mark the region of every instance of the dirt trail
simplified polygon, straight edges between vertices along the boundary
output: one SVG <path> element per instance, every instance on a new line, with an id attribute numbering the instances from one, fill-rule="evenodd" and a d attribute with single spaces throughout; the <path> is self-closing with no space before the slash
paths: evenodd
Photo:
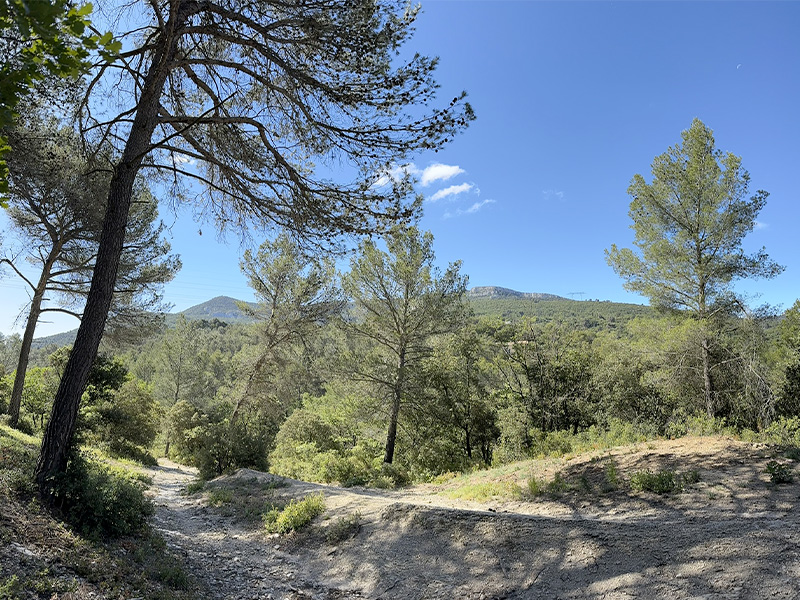
<path id="1" fill-rule="evenodd" d="M 763 471 L 768 455 L 761 449 L 728 440 L 693 440 L 689 438 L 610 452 L 623 474 L 642 468 L 698 469 L 701 481 L 685 493 L 672 496 L 619 492 L 611 494 L 568 494 L 556 500 L 478 504 L 449 499 L 439 493 L 451 485 L 425 486 L 399 491 L 349 489 L 298 482 L 270 493 L 298 498 L 314 490 L 325 493 L 327 516 L 307 533 L 286 538 L 269 537 L 258 524 L 238 521 L 204 505 L 200 498 L 180 496 L 180 490 L 194 477 L 190 469 L 169 462 L 153 471 L 157 506 L 156 524 L 170 544 L 183 554 L 191 570 L 218 599 L 382 598 L 391 599 L 474 598 L 743 598 L 800 598 L 800 512 L 797 507 L 799 485 L 773 486 Z M 249 489 L 262 489 L 272 475 L 245 470 L 209 484 L 242 493 Z M 358 512 L 362 526 L 355 537 L 336 544 L 326 541 L 325 533 L 338 519 Z M 579 473 L 589 481 L 603 465 L 589 456 L 555 464 L 567 477 Z"/>

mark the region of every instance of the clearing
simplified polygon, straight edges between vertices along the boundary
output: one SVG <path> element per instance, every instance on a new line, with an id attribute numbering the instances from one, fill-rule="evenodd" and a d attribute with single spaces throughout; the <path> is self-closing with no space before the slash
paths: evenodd
<path id="1" fill-rule="evenodd" d="M 166 462 L 151 471 L 157 511 L 155 526 L 213 599 L 275 599 L 382 598 L 386 599 L 481 598 L 800 598 L 800 526 L 797 484 L 773 484 L 765 466 L 773 459 L 791 469 L 792 462 L 766 446 L 719 437 L 689 438 L 642 443 L 563 459 L 528 461 L 447 481 L 397 490 L 379 490 L 318 485 L 247 470 L 207 483 L 202 492 L 187 496 L 181 493 L 195 476 L 190 468 Z M 307 529 L 284 537 L 266 533 L 259 518 L 266 504 L 300 497 L 322 491 L 328 510 Z M 642 470 L 669 471 L 687 475 L 683 491 L 666 494 L 631 490 L 630 475 Z M 536 497 L 527 495 L 529 477 L 550 481 L 560 472 L 563 483 Z"/>

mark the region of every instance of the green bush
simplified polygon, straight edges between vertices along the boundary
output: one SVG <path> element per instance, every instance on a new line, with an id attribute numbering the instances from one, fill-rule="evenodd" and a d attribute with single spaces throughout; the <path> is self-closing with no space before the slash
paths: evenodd
<path id="1" fill-rule="evenodd" d="M 287 533 L 304 528 L 317 516 L 323 513 L 325 509 L 324 496 L 320 493 L 315 493 L 307 496 L 301 500 L 292 500 L 282 509 L 274 507 L 263 516 L 263 521 L 268 532 L 277 533 Z"/>
<path id="2" fill-rule="evenodd" d="M 791 468 L 788 464 L 782 463 L 772 460 L 767 463 L 765 471 L 770 475 L 771 483 L 780 484 L 791 483 L 793 480 L 793 474 Z"/>
<path id="3" fill-rule="evenodd" d="M 631 488 L 637 491 L 648 491 L 660 494 L 683 491 L 686 486 L 694 484 L 700 481 L 700 476 L 699 471 L 693 469 L 681 474 L 674 471 L 666 470 L 655 473 L 648 470 L 635 472 L 630 479 L 630 484 Z"/>
<path id="4" fill-rule="evenodd" d="M 54 505 L 60 512 L 64 519 L 84 535 L 97 538 L 111 538 L 132 534 L 144 528 L 148 519 L 154 512 L 153 504 L 144 494 L 145 485 L 134 477 L 118 470 L 113 470 L 94 461 L 75 451 L 71 456 L 65 473 L 55 480 L 52 490 Z"/>
<path id="5" fill-rule="evenodd" d="M 201 478 L 210 479 L 227 472 L 244 467 L 267 470 L 267 454 L 275 434 L 274 422 L 267 416 L 257 413 L 242 415 L 232 422 L 233 407 L 223 403 L 207 413 L 182 400 L 173 406 L 167 418 L 172 457 L 197 467 Z"/>
<path id="6" fill-rule="evenodd" d="M 604 467 L 604 480 L 601 486 L 601 491 L 605 493 L 611 492 L 617 490 L 619 487 L 620 481 L 618 469 L 615 460 L 609 460 Z"/>

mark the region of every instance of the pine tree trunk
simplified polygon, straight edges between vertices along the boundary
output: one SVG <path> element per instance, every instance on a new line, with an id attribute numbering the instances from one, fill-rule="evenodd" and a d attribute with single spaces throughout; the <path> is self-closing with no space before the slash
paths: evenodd
<path id="1" fill-rule="evenodd" d="M 51 416 L 44 434 L 35 475 L 40 497 L 45 503 L 51 503 L 53 480 L 66 469 L 81 397 L 98 350 L 110 306 L 115 285 L 119 259 L 122 253 L 134 183 L 143 159 L 150 149 L 152 135 L 156 127 L 160 97 L 176 50 L 178 38 L 176 32 L 180 23 L 171 18 L 161 38 L 153 43 L 159 48 L 154 54 L 145 78 L 135 116 L 124 150 L 111 181 L 108 200 L 95 267 L 82 321 L 55 398 Z"/>
<path id="2" fill-rule="evenodd" d="M 392 409 L 388 431 L 383 463 L 392 463 L 395 449 L 399 411 L 401 402 L 401 393 L 399 389 L 396 389 L 393 395 L 393 400 Z"/>
<path id="3" fill-rule="evenodd" d="M 392 406 L 385 450 L 384 463 L 392 464 L 396 441 L 398 420 L 405 382 L 405 348 L 401 348 L 398 364 L 398 372 L 393 392 Z"/>
<path id="4" fill-rule="evenodd" d="M 61 249 L 61 245 L 54 245 L 49 254 L 43 266 L 41 274 L 31 302 L 30 310 L 22 340 L 8 412 L 10 416 L 9 425 L 14 428 L 18 426 L 21 402 L 30 352 L 45 292 L 52 268 Z"/>
<path id="5" fill-rule="evenodd" d="M 714 418 L 716 413 L 715 407 L 714 396 L 713 381 L 710 369 L 710 351 L 708 343 L 708 339 L 704 337 L 701 344 L 702 354 L 702 363 L 704 387 L 704 397 L 707 415 L 710 418 Z"/>

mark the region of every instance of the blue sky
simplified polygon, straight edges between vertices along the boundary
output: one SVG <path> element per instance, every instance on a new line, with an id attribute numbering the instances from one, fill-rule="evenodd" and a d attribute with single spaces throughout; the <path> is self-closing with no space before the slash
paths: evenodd
<path id="1" fill-rule="evenodd" d="M 415 157 L 414 164 L 426 202 L 421 227 L 433 231 L 438 262 L 461 260 L 472 285 L 498 285 L 519 290 L 607 300 L 646 303 L 646 299 L 629 293 L 605 262 L 603 251 L 611 245 L 630 246 L 632 239 L 626 190 L 634 173 L 649 178 L 651 160 L 677 142 L 696 116 L 714 130 L 717 147 L 741 156 L 751 176 L 751 192 L 765 188 L 771 195 L 754 232 L 745 240 L 748 251 L 763 247 L 787 270 L 774 281 L 741 282 L 736 289 L 760 297 L 751 301 L 790 306 L 800 295 L 798 236 L 800 207 L 800 2 L 536 2 L 489 0 L 424 0 L 416 34 L 406 49 L 440 57 L 438 75 L 443 103 L 466 89 L 477 116 L 470 128 L 442 152 Z M 240 250 L 235 239 L 220 245 L 211 226 L 198 226 L 187 213 L 174 218 L 172 246 L 180 253 L 185 267 L 165 293 L 177 311 L 221 294 L 247 299 L 253 297 L 238 269 Z M 8 277 L 0 281 L 0 332 L 8 333 L 25 296 L 22 286 Z M 37 336 L 76 326 L 74 319 L 40 326 Z"/>

